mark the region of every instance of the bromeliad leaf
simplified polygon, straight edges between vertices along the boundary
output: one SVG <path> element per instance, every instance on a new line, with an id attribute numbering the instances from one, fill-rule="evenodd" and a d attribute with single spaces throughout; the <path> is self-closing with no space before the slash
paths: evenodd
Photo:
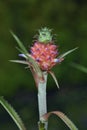
<path id="1" fill-rule="evenodd" d="M 42 72 L 40 68 L 34 59 L 29 55 L 27 50 L 26 49 L 23 44 L 17 36 L 11 31 L 11 33 L 14 38 L 18 44 L 20 48 L 16 48 L 27 57 L 26 58 L 26 59 L 30 64 L 31 65 L 38 76 L 39 78 L 43 80 L 43 76 Z"/>
<path id="2" fill-rule="evenodd" d="M 52 71 L 49 71 L 50 74 L 54 80 L 58 88 L 59 88 L 59 85 L 55 75 Z"/>
<path id="3" fill-rule="evenodd" d="M 11 33 L 14 38 L 18 44 L 20 48 L 23 52 L 25 54 L 25 56 L 28 52 L 23 44 L 17 36 L 11 31 Z"/>
<path id="4" fill-rule="evenodd" d="M 71 63 L 70 65 L 75 68 L 85 73 L 87 73 L 87 67 L 84 66 L 76 63 Z"/>
<path id="5" fill-rule="evenodd" d="M 10 60 L 10 62 L 13 62 L 23 64 L 29 65 L 30 64 L 26 61 L 20 60 Z"/>
<path id="6" fill-rule="evenodd" d="M 1 104 L 9 114 L 16 124 L 20 130 L 26 130 L 26 129 L 20 117 L 19 116 L 10 104 L 2 97 L 0 97 L 0 102 Z"/>
<path id="7" fill-rule="evenodd" d="M 32 57 L 28 55 L 29 58 L 28 58 L 31 64 L 34 69 L 34 70 L 38 76 L 40 80 L 41 79 L 44 80 L 43 75 L 43 74 L 40 68 L 36 62 Z"/>
<path id="8" fill-rule="evenodd" d="M 62 59 L 63 58 L 67 55 L 71 53 L 77 49 L 79 48 L 77 47 L 75 48 L 70 50 L 64 53 L 58 57 L 58 59 Z"/>
<path id="9" fill-rule="evenodd" d="M 78 129 L 74 124 L 66 115 L 59 111 L 53 111 L 48 113 L 47 113 L 42 116 L 40 120 L 42 123 L 48 120 L 49 117 L 53 114 L 57 115 L 61 120 L 62 118 L 62 120 L 70 129 L 71 130 L 78 130 Z"/>

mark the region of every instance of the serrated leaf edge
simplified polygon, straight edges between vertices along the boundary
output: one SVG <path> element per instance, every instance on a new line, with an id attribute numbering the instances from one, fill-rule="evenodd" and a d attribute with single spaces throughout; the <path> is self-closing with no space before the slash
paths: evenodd
<path id="1" fill-rule="evenodd" d="M 20 130 L 26 130 L 26 129 L 20 117 L 11 105 L 2 97 L 0 97 L 0 102 L 1 104 L 11 117 L 14 121 Z"/>

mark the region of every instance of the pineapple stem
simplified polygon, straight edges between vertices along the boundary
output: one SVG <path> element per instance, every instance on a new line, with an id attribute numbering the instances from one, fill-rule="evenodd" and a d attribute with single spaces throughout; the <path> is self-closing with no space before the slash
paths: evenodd
<path id="1" fill-rule="evenodd" d="M 46 95 L 46 91 L 47 77 L 47 72 L 43 72 L 44 80 L 46 81 L 42 82 L 39 82 L 38 85 L 38 101 L 39 115 L 39 119 L 40 121 L 40 119 L 43 115 L 47 113 L 47 108 Z M 47 130 L 48 122 L 43 122 L 39 121 L 38 125 L 39 126 L 39 130 Z"/>

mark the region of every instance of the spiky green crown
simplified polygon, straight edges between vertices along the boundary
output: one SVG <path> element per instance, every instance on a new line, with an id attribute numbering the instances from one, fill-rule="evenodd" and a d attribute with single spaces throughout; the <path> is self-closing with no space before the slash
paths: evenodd
<path id="1" fill-rule="evenodd" d="M 38 32 L 39 32 L 38 39 L 38 41 L 41 42 L 45 43 L 52 42 L 52 33 L 51 35 L 52 30 L 47 28 L 48 27 L 43 27 L 45 28 L 41 28 Z"/>

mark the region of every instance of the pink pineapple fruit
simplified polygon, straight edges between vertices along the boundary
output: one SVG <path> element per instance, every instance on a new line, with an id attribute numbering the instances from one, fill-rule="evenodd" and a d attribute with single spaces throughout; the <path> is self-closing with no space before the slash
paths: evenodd
<path id="1" fill-rule="evenodd" d="M 47 28 L 41 28 L 43 29 L 39 30 L 39 34 L 37 39 L 33 45 L 30 50 L 31 53 L 30 54 L 33 59 L 37 62 L 41 69 L 41 70 L 45 71 L 49 71 L 53 66 L 62 61 L 62 59 L 59 59 L 57 58 L 58 54 L 58 49 L 56 45 L 54 43 L 53 38 L 52 40 L 51 30 L 50 30 Z"/>

